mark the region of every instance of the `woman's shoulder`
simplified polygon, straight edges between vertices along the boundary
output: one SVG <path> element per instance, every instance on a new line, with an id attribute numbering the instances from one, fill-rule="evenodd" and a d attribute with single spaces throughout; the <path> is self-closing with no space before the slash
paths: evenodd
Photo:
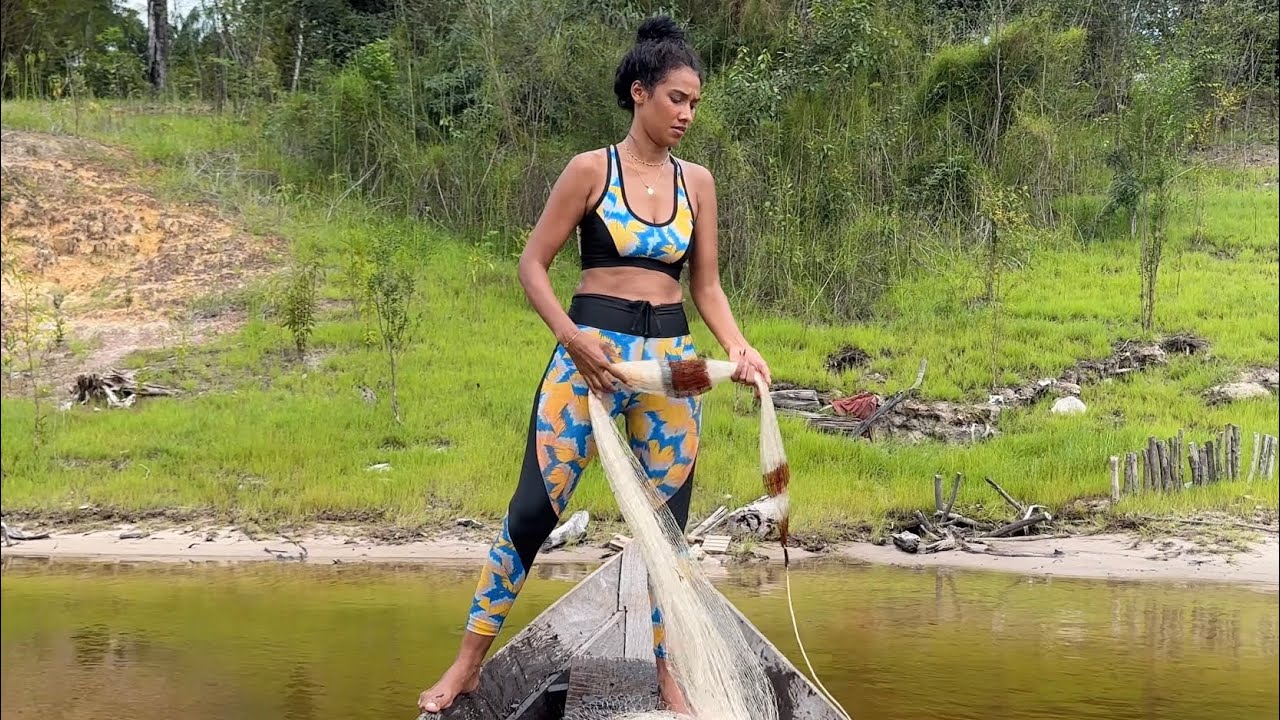
<path id="1" fill-rule="evenodd" d="M 714 188 L 714 178 L 710 170 L 700 164 L 687 160 L 681 158 L 677 158 L 685 178 L 686 183 L 695 187 L 699 187 Z"/>
<path id="2" fill-rule="evenodd" d="M 591 174 L 604 172 L 608 161 L 607 148 L 599 148 L 582 152 L 573 156 L 566 165 L 565 171 L 574 174 Z"/>

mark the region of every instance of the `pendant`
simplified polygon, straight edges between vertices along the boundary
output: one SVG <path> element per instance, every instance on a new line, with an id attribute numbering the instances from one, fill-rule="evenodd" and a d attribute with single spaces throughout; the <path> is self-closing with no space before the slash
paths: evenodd
<path id="1" fill-rule="evenodd" d="M 652 196 L 654 193 L 654 189 L 651 187 L 647 187 L 647 191 L 648 195 Z"/>

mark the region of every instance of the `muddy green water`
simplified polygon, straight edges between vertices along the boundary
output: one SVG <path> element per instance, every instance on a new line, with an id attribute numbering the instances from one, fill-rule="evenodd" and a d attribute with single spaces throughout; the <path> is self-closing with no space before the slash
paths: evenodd
<path id="1" fill-rule="evenodd" d="M 277 564 L 203 565 L 50 563 L 7 558 L 3 568 L 0 710 L 5 720 L 285 719 L 290 720 L 412 719 L 416 696 L 450 661 L 473 586 L 474 569 L 383 565 L 310 566 Z M 824 565 L 793 571 L 793 587 L 807 647 L 826 684 L 859 720 L 1043 718 L 1271 720 L 1278 714 L 1277 594 L 1238 587 L 1028 578 L 999 574 Z M 785 652 L 798 659 L 777 569 L 736 571 L 717 582 L 727 596 Z M 508 627 L 513 632 L 585 574 L 586 567 L 544 567 L 529 581 Z"/>

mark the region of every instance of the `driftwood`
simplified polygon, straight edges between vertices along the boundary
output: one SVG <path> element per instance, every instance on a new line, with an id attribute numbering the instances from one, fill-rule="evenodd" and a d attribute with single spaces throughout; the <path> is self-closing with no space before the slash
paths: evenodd
<path id="1" fill-rule="evenodd" d="M 770 393 L 776 407 L 783 410 L 816 411 L 821 408 L 822 402 L 817 390 L 800 388 L 801 389 L 791 389 L 775 390 Z"/>
<path id="2" fill-rule="evenodd" d="M 696 539 L 705 535 L 724 521 L 728 517 L 729 513 L 725 506 L 720 506 L 702 521 L 686 536 L 691 539 Z"/>
<path id="3" fill-rule="evenodd" d="M 852 431 L 852 435 L 859 438 L 872 427 L 874 423 L 890 412 L 906 399 L 915 395 L 922 385 L 928 364 L 926 359 L 921 359 L 917 376 L 913 384 L 904 390 L 896 394 L 879 407 L 875 412 Z"/>
<path id="4" fill-rule="evenodd" d="M 945 531 L 945 537 L 935 542 L 925 545 L 923 549 L 924 553 L 932 553 L 955 549 L 959 546 L 959 540 L 948 527 Z"/>
<path id="5" fill-rule="evenodd" d="M 999 537 L 1001 538 L 985 537 L 978 540 L 986 544 L 988 541 L 1000 543 L 1017 542 L 1026 542 L 1050 540 L 1071 538 L 1076 536 L 1068 533 L 1055 533 L 1053 534 L 1029 535 L 1009 537 Z"/>
<path id="6" fill-rule="evenodd" d="M 552 531 L 541 547 L 542 551 L 550 550 L 576 542 L 585 537 L 590 518 L 589 513 L 585 510 L 579 510 L 572 514 L 569 519 Z"/>
<path id="7" fill-rule="evenodd" d="M 990 477 L 985 477 L 985 482 L 991 486 L 1018 514 L 1023 515 L 1026 511 L 1023 505 L 1015 499 Z"/>
<path id="8" fill-rule="evenodd" d="M 918 551 L 920 544 L 920 537 L 914 533 L 909 531 L 903 531 L 890 536 L 894 545 L 905 552 L 914 554 Z"/>
<path id="9" fill-rule="evenodd" d="M 876 423 L 889 414 L 903 402 L 917 394 L 923 382 L 927 367 L 927 359 L 922 359 L 915 382 L 909 387 L 897 393 L 884 402 L 866 419 L 855 424 L 851 423 L 849 419 L 830 417 L 814 413 L 803 413 L 812 428 L 846 435 L 854 438 L 863 437 Z"/>
<path id="10" fill-rule="evenodd" d="M 952 512 L 940 519 L 943 526 L 952 526 L 956 525 L 968 527 L 977 530 L 988 530 L 993 528 L 994 526 L 988 523 L 983 523 Z"/>
<path id="11" fill-rule="evenodd" d="M 1012 533 L 1029 530 L 1052 520 L 1052 515 L 1041 505 L 1025 505 L 1014 498 L 991 478 L 983 478 L 1017 513 L 1016 519 L 998 527 L 976 521 L 954 512 L 960 488 L 963 483 L 963 474 L 957 473 L 954 478 L 949 496 L 944 503 L 942 474 L 933 475 L 934 503 L 935 507 L 932 519 L 919 510 L 913 512 L 913 522 L 890 536 L 895 546 L 907 553 L 931 553 L 956 549 L 995 555 L 1019 556 L 1019 554 L 1000 550 L 974 550 L 966 546 L 966 542 L 983 543 L 1012 539 L 1031 539 L 1038 536 L 1026 536 L 1022 538 L 1006 538 Z M 1028 557 L 1053 557 L 1049 555 L 1029 554 Z"/>
<path id="12" fill-rule="evenodd" d="M 1046 521 L 1050 520 L 1051 516 L 1045 512 L 1038 512 L 1020 520 L 1005 525 L 993 531 L 985 537 L 995 538 L 999 538 Z"/>
<path id="13" fill-rule="evenodd" d="M 178 390 L 161 385 L 148 383 L 137 383 L 135 371 L 113 369 L 102 374 L 92 373 L 78 375 L 71 390 L 72 401 L 81 405 L 93 401 L 106 403 L 108 407 L 117 408 L 133 406 L 139 397 L 172 396 L 179 394 Z"/>
<path id="14" fill-rule="evenodd" d="M 933 527 L 925 516 L 921 511 L 917 510 L 915 516 L 922 530 L 929 536 L 936 539 L 941 539 L 942 535 Z"/>
<path id="15" fill-rule="evenodd" d="M 35 533 L 28 533 L 16 528 L 12 528 L 0 520 L 0 535 L 2 535 L 4 546 L 11 546 L 17 543 L 14 541 L 22 541 L 44 539 L 51 537 L 49 532 Z"/>
<path id="16" fill-rule="evenodd" d="M 783 509 L 777 499 L 766 495 L 741 508 L 729 513 L 724 520 L 728 522 L 730 533 L 734 535 L 748 535 L 763 539 L 769 537 L 778 527 L 783 517 Z"/>
<path id="17" fill-rule="evenodd" d="M 1047 553 L 1025 552 L 1013 551 L 989 545 L 980 540 L 973 540 L 974 544 L 980 545 L 982 549 L 976 549 L 971 545 L 963 541 L 959 541 L 959 548 L 966 552 L 1004 557 L 1020 557 L 1043 558 L 1061 557 L 1065 554 L 1061 550 L 1055 549 Z"/>

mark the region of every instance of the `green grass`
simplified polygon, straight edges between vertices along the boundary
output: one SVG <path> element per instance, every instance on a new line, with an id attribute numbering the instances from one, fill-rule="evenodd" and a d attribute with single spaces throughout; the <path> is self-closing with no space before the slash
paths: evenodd
<path id="1" fill-rule="evenodd" d="M 385 523 L 419 526 L 460 515 L 497 516 L 504 510 L 519 471 L 530 401 L 554 342 L 516 283 L 514 262 L 406 221 L 395 220 L 348 199 L 335 207 L 327 199 L 270 197 L 193 173 L 191 158 L 243 138 L 235 124 L 190 117 L 115 116 L 102 110 L 81 125 L 162 165 L 167 192 L 218 192 L 254 227 L 281 233 L 298 247 L 319 249 L 329 269 L 324 297 L 346 300 L 342 277 L 351 246 L 387 232 L 408 233 L 416 242 L 422 297 L 420 331 L 400 367 L 404 425 L 390 421 L 384 357 L 370 341 L 371 324 L 344 302 L 327 305 L 312 341 L 320 366 L 311 370 L 292 356 L 290 336 L 276 322 L 270 288 L 228 297 L 213 293 L 205 305 L 240 304 L 252 317 L 244 329 L 211 345 L 133 359 L 152 378 L 192 390 L 180 400 L 146 400 L 133 409 L 95 412 L 80 408 L 50 417 L 47 445 L 33 452 L 31 403 L 13 397 L 3 399 L 4 510 L 62 511 L 88 505 L 133 511 L 183 508 L 246 522 L 277 523 L 382 514 Z M 968 515 L 1005 517 L 1000 499 L 980 479 L 991 475 L 1016 497 L 1059 510 L 1073 501 L 1106 496 L 1108 456 L 1139 449 L 1149 435 L 1169 436 L 1184 428 L 1197 443 L 1228 422 L 1275 435 L 1280 424 L 1274 398 L 1207 409 L 1199 394 L 1248 365 L 1275 366 L 1278 349 L 1277 193 L 1259 171 L 1207 171 L 1198 200 L 1180 206 L 1160 282 L 1159 331 L 1198 333 L 1214 346 L 1208 356 L 1174 358 L 1168 367 L 1084 389 L 1088 415 L 1052 417 L 1047 403 L 1005 414 L 999 437 L 972 447 L 855 442 L 811 431 L 794 419 L 784 420 L 784 439 L 793 470 L 794 526 L 805 532 L 841 533 L 881 525 L 886 517 L 932 506 L 932 475 L 962 472 L 970 479 L 957 506 Z M 946 273 L 923 273 L 894 289 L 877 309 L 877 321 L 855 326 L 817 326 L 737 308 L 745 331 L 771 363 L 775 378 L 853 393 L 876 371 L 888 378 L 876 391 L 891 392 L 912 382 L 920 358 L 929 359 L 926 398 L 981 401 L 992 382 L 992 326 L 1000 328 L 996 364 L 1001 385 L 1056 374 L 1080 358 L 1104 357 L 1115 340 L 1140 337 L 1136 244 L 1123 236 L 1079 241 L 1061 232 L 1031 238 L 1033 250 L 1002 273 L 1002 301 L 993 307 L 973 303 L 982 288 L 980 268 L 949 260 Z M 749 390 L 728 386 L 708 395 L 694 506 L 695 517 L 718 505 L 749 501 L 762 493 L 756 457 L 757 419 Z M 1125 498 L 1112 512 L 1158 515 L 1212 509 L 1249 515 L 1256 507 L 1277 508 L 1278 483 L 1274 480 Z M 591 466 L 572 505 L 614 519 L 618 514 L 597 465 Z M 874 356 L 870 366 L 836 376 L 825 371 L 825 357 L 844 344 L 860 345 Z M 35 106 L 5 103 L 4 126 L 51 129 L 49 116 Z M 575 280 L 572 258 L 563 256 L 552 271 L 559 295 L 567 299 Z M 699 321 L 694 332 L 706 355 L 724 356 Z M 367 405 L 357 389 L 374 388 L 379 402 Z M 387 473 L 365 469 L 383 461 L 393 466 Z"/>

